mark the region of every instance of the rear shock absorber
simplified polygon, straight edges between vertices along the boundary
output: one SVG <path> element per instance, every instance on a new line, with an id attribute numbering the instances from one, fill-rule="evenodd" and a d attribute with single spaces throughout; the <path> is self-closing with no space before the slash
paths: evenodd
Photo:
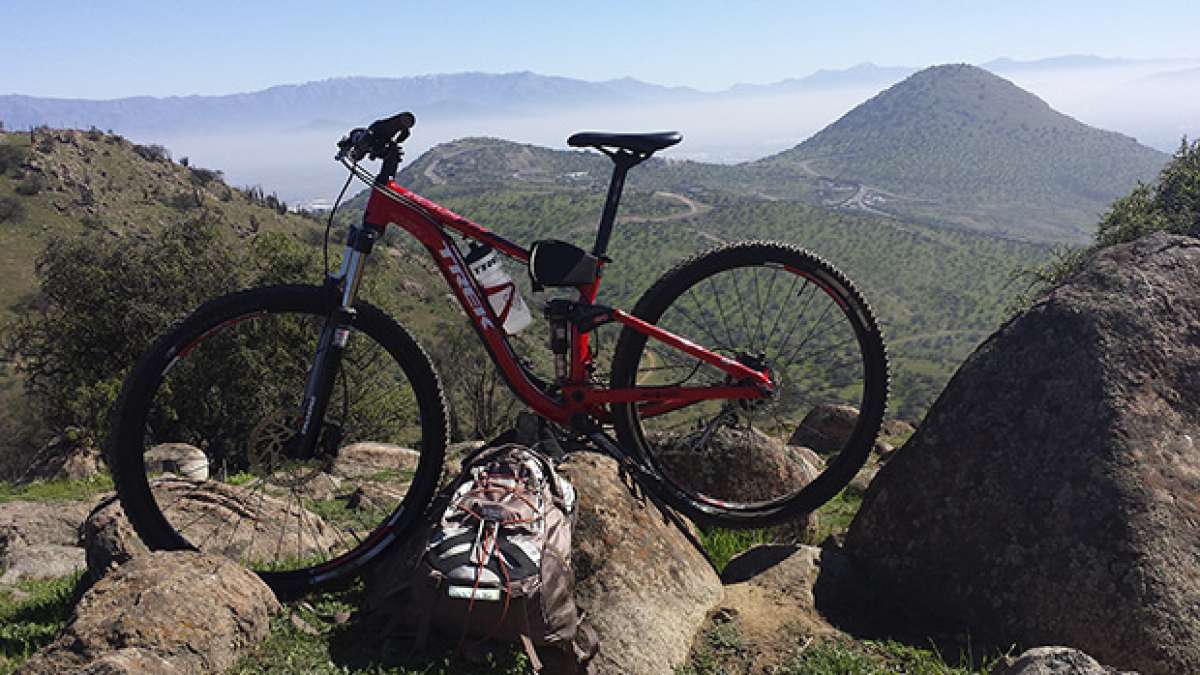
<path id="1" fill-rule="evenodd" d="M 563 303 L 552 300 L 545 306 L 545 316 L 550 326 L 549 346 L 553 355 L 556 383 L 562 385 L 566 383 L 570 375 L 569 367 L 570 341 L 570 330 L 566 307 Z"/>

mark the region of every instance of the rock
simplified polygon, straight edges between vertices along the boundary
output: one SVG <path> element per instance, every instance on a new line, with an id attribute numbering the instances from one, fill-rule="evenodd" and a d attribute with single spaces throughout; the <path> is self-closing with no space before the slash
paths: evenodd
<path id="1" fill-rule="evenodd" d="M 1001 668 L 991 670 L 993 675 L 1112 675 L 1115 671 L 1100 664 L 1091 657 L 1081 651 L 1066 647 L 1039 647 L 1026 651 Z"/>
<path id="2" fill-rule="evenodd" d="M 282 608 L 269 588 L 254 574 L 225 557 L 192 552 L 157 552 L 135 559 L 98 582 L 83 595 L 69 624 L 55 641 L 36 654 L 19 669 L 18 673 L 57 675 L 66 672 L 120 673 L 125 672 L 191 673 L 221 672 L 233 665 L 242 651 L 268 636 L 270 617 Z"/>
<path id="3" fill-rule="evenodd" d="M 30 546 L 18 546 L 5 550 L 2 571 L 0 575 L 0 584 L 8 584 L 23 580 L 58 578 L 69 575 L 86 567 L 84 550 L 77 546 L 67 546 L 51 544 L 39 544 Z"/>
<path id="4" fill-rule="evenodd" d="M 880 432 L 883 436 L 891 438 L 909 438 L 916 430 L 913 424 L 903 420 L 893 419 L 888 419 L 883 421 Z"/>
<path id="5" fill-rule="evenodd" d="M 347 508 L 357 511 L 379 512 L 390 513 L 403 500 L 408 490 L 408 485 L 389 485 L 370 482 L 363 482 L 351 493 L 347 497 Z"/>
<path id="6" fill-rule="evenodd" d="M 94 660 L 79 671 L 79 675 L 182 675 L 182 672 L 165 659 L 149 650 L 140 648 L 122 648 L 104 655 Z"/>
<path id="7" fill-rule="evenodd" d="M 203 481 L 209 479 L 209 460 L 202 450 L 192 445 L 181 443 L 166 443 L 155 446 L 144 453 L 143 460 L 147 473 L 168 473 L 192 480 Z"/>
<path id="8" fill-rule="evenodd" d="M 51 545 L 78 546 L 78 528 L 89 513 L 90 503 L 76 501 L 38 502 L 14 501 L 0 504 L 0 550 L 16 546 Z"/>
<path id="9" fill-rule="evenodd" d="M 21 477 L 21 482 L 28 482 L 36 480 L 82 480 L 93 477 L 106 471 L 102 455 L 90 438 L 55 437 L 37 453 Z M 68 435 L 73 436 L 75 431 Z"/>
<path id="10" fill-rule="evenodd" d="M 1200 239 L 1158 234 L 1096 253 L 1081 269 L 982 344 L 955 375 L 911 440 L 881 469 L 847 535 L 847 550 L 874 580 L 894 590 L 904 603 L 1001 644 L 1070 644 L 1113 666 L 1154 674 L 1200 672 L 1200 382 Z"/>
<path id="11" fill-rule="evenodd" d="M 673 668 L 685 662 L 694 636 L 722 595 L 720 580 L 703 554 L 685 532 L 667 518 L 652 502 L 634 497 L 619 476 L 617 463 L 610 458 L 585 451 L 571 455 L 562 465 L 562 473 L 573 483 L 580 498 L 572 561 L 576 571 L 576 598 L 599 635 L 601 647 L 588 672 L 644 675 L 673 672 Z"/>
<path id="12" fill-rule="evenodd" d="M 689 443 L 690 435 L 672 434 L 657 435 L 653 440 L 656 456 L 666 474 L 680 482 L 708 496 L 733 501 L 751 501 L 775 498 L 797 491 L 816 477 L 825 464 L 817 454 L 805 447 L 789 446 L 754 429 L 745 430 L 722 427 L 713 433 L 708 445 L 701 451 L 692 450 Z"/>
<path id="13" fill-rule="evenodd" d="M 84 566 L 83 550 L 79 548 L 77 529 L 87 515 L 88 505 L 82 502 L 17 502 L 0 503 L 0 583 L 7 584 L 23 580 L 59 577 L 74 573 Z"/>
<path id="14" fill-rule="evenodd" d="M 721 576 L 726 592 L 713 619 L 736 622 L 746 656 L 752 663 L 746 672 L 769 672 L 771 666 L 781 663 L 795 646 L 795 635 L 824 637 L 843 636 L 842 628 L 849 630 L 865 627 L 879 608 L 878 600 L 869 590 L 869 586 L 846 556 L 835 550 L 804 546 L 762 545 L 747 550 L 730 561 Z"/>
<path id="15" fill-rule="evenodd" d="M 859 410 L 849 405 L 837 404 L 822 404 L 813 408 L 806 416 L 788 441 L 788 445 L 809 447 L 821 454 L 827 455 L 839 452 L 852 433 L 859 417 Z"/>
<path id="16" fill-rule="evenodd" d="M 183 535 L 206 552 L 217 553 L 242 561 L 265 562 L 280 558 L 325 555 L 340 543 L 339 535 L 319 516 L 298 506 L 296 500 L 272 496 L 259 489 L 250 489 L 213 481 L 199 482 L 170 477 L 157 480 L 153 487 L 158 504 L 172 504 L 166 515 L 171 522 L 184 527 Z M 99 504 L 81 528 L 90 578 L 97 579 L 113 566 L 145 554 L 147 550 L 132 528 L 115 497 Z M 280 538 L 281 529 L 286 529 L 287 535 Z"/>
<path id="17" fill-rule="evenodd" d="M 417 467 L 420 457 L 420 452 L 391 444 L 370 442 L 359 442 L 339 449 L 332 471 L 336 475 L 347 478 L 362 478 L 380 474 L 394 472 L 401 476 L 410 477 Z"/>

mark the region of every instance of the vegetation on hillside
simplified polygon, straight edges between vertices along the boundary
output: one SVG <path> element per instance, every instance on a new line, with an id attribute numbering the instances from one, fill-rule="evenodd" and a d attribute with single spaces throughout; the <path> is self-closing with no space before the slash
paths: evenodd
<path id="1" fill-rule="evenodd" d="M 849 180 L 894 192 L 905 198 L 886 199 L 880 208 L 924 220 L 986 230 L 1001 230 L 1019 237 L 1078 241 L 1086 236 L 1097 212 L 1136 183 L 1152 176 L 1167 159 L 1162 153 L 1138 144 L 1133 138 L 1089 127 L 1055 111 L 1035 96 L 982 69 L 964 64 L 926 68 L 870 99 L 795 148 L 759 162 L 766 165 L 795 166 L 807 162 L 811 170 L 834 179 Z"/>
<path id="2" fill-rule="evenodd" d="M 1160 231 L 1200 237 L 1200 141 L 1188 142 L 1185 138 L 1170 161 L 1160 172 L 1156 180 L 1150 184 L 1140 183 L 1127 195 L 1115 201 L 1100 219 L 1093 243 L 1087 247 L 1058 249 L 1046 264 L 1025 270 L 1023 276 L 1028 280 L 1028 288 L 1012 305 L 1013 309 L 1022 308 L 1040 292 L 1057 285 L 1080 267 L 1094 253 L 1107 247 L 1136 240 L 1151 233 Z"/>

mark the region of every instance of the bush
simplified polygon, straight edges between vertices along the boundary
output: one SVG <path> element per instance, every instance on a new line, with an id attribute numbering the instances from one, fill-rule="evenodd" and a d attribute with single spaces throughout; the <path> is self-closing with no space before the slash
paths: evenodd
<path id="1" fill-rule="evenodd" d="M 25 160 L 26 152 L 22 147 L 10 144 L 0 144 L 0 174 L 19 168 Z"/>
<path id="2" fill-rule="evenodd" d="M 32 196 L 38 194 L 45 186 L 45 180 L 40 173 L 31 173 L 27 174 L 24 178 L 14 189 L 18 194 L 25 196 Z"/>
<path id="3" fill-rule="evenodd" d="M 169 162 L 171 158 L 170 152 L 164 147 L 160 145 L 140 145 L 134 144 L 133 151 L 145 160 L 153 162 Z"/>
<path id="4" fill-rule="evenodd" d="M 53 430 L 75 427 L 101 432 L 107 428 L 106 417 L 126 373 L 150 342 L 175 320 L 194 310 L 201 302 L 242 286 L 312 279 L 319 268 L 315 252 L 281 235 L 259 236 L 250 253 L 230 248 L 212 223 L 192 220 L 171 225 L 152 237 L 113 236 L 93 231 L 74 238 L 51 240 L 35 264 L 42 296 L 36 307 L 26 308 L 3 332 L 2 352 L 12 361 L 18 374 L 24 377 L 26 394 L 39 417 Z"/>
<path id="5" fill-rule="evenodd" d="M 1153 185 L 1140 184 L 1127 196 L 1117 200 L 1100 221 L 1096 238 L 1097 244 L 1102 247 L 1135 240 L 1155 231 L 1162 231 L 1200 236 L 1200 140 L 1189 144 L 1185 138 L 1171 161 L 1161 172 Z"/>
<path id="6" fill-rule="evenodd" d="M 0 223 L 21 221 L 25 214 L 25 208 L 23 203 L 18 199 L 11 197 L 0 198 Z"/>
<path id="7" fill-rule="evenodd" d="M 222 171 L 194 167 L 190 167 L 191 179 L 193 183 L 202 187 L 206 187 L 213 182 L 221 180 L 223 176 Z"/>
<path id="8" fill-rule="evenodd" d="M 1055 250 L 1049 262 L 1039 267 L 1021 271 L 1016 276 L 1029 280 L 1028 288 L 1008 309 L 1018 311 L 1028 305 L 1030 300 L 1043 291 L 1059 284 L 1082 265 L 1097 250 L 1118 244 L 1134 241 L 1154 232 L 1161 231 L 1200 237 L 1200 141 L 1189 143 L 1185 137 L 1172 159 L 1161 171 L 1153 185 L 1139 184 L 1127 195 L 1115 201 L 1099 221 L 1094 244 L 1085 248 Z"/>

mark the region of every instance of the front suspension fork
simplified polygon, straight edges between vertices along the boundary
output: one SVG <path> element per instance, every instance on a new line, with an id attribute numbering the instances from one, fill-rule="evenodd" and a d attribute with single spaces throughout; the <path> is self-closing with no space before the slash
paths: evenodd
<path id="1" fill-rule="evenodd" d="M 348 237 L 341 269 L 337 275 L 328 279 L 326 285 L 330 292 L 341 290 L 341 302 L 328 316 L 323 326 L 308 375 L 300 415 L 297 455 L 304 458 L 315 457 L 326 414 L 356 314 L 353 306 L 361 283 L 365 263 L 376 235 L 372 228 L 353 227 Z"/>

